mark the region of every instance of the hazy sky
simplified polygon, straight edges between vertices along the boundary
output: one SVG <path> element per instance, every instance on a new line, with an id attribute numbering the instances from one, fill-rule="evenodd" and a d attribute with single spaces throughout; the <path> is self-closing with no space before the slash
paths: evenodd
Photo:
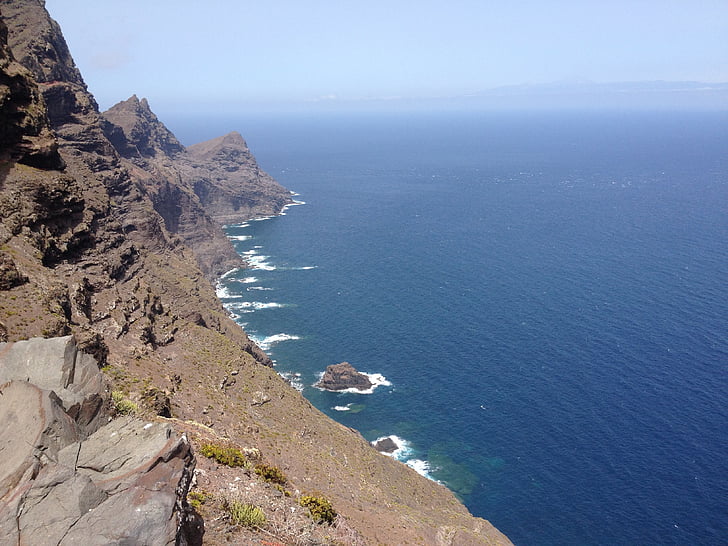
<path id="1" fill-rule="evenodd" d="M 728 81 L 728 1 L 724 0 L 449 0 L 370 0 L 357 2 L 326 0 L 45 0 L 50 14 L 60 23 L 79 69 L 103 109 L 135 93 L 166 106 L 214 102 L 258 104 L 402 97 L 426 97 L 459 95 L 504 85 L 587 80 L 597 82 L 668 80 Z"/>

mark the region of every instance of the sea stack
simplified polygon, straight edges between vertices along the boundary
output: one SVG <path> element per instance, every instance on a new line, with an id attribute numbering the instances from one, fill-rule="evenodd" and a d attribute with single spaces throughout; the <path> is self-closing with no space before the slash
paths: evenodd
<path id="1" fill-rule="evenodd" d="M 372 445 L 377 451 L 388 454 L 391 454 L 401 447 L 394 441 L 393 437 L 390 436 L 388 437 L 381 438 L 371 443 Z"/>
<path id="2" fill-rule="evenodd" d="M 364 391 L 372 388 L 373 384 L 366 375 L 358 371 L 348 362 L 341 363 L 328 366 L 323 376 L 316 386 L 320 388 L 332 391 L 340 391 L 350 389 L 355 389 Z"/>

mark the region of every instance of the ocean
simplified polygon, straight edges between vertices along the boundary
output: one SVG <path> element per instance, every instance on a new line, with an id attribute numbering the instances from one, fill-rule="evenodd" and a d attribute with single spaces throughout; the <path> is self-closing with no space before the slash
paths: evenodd
<path id="1" fill-rule="evenodd" d="M 262 167 L 298 195 L 284 215 L 225 228 L 237 251 L 251 259 L 252 269 L 231 272 L 220 282 L 219 295 L 236 320 L 269 352 L 277 367 L 317 408 L 372 440 L 392 434 L 401 447 L 396 456 L 420 472 L 449 486 L 475 515 L 487 518 L 517 544 L 727 544 L 728 524 L 728 113 L 603 112 L 453 113 L 304 116 L 207 121 L 181 120 L 171 126 L 186 145 L 235 129 L 244 135 Z M 374 376 L 378 385 L 370 394 L 325 392 L 312 387 L 327 365 L 345 361 Z"/>

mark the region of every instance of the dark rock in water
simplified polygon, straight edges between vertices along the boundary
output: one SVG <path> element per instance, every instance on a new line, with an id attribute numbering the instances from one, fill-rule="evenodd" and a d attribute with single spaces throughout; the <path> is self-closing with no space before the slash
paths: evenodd
<path id="1" fill-rule="evenodd" d="M 369 390 L 373 385 L 366 375 L 357 371 L 349 362 L 343 362 L 338 364 L 328 366 L 321 380 L 317 383 L 317 387 L 333 391 L 339 391 L 348 389 Z"/>
<path id="2" fill-rule="evenodd" d="M 385 437 L 371 444 L 379 451 L 385 453 L 392 453 L 396 451 L 400 447 L 389 437 Z"/>

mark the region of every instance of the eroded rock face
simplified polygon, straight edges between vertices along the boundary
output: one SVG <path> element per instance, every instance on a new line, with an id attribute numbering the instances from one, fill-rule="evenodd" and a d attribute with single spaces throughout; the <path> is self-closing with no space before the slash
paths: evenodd
<path id="1" fill-rule="evenodd" d="M 201 268 L 212 279 L 234 267 L 242 265 L 241 260 L 220 229 L 221 225 L 228 223 L 239 223 L 255 217 L 279 214 L 284 207 L 292 202 L 291 194 L 260 168 L 241 135 L 236 132 L 185 148 L 152 111 L 147 100 L 135 95 L 125 101 L 119 102 L 103 113 L 101 125 L 106 136 L 132 172 L 143 180 L 145 189 L 152 200 L 156 211 L 161 215 L 169 232 L 180 236 L 194 252 Z"/>
<path id="2" fill-rule="evenodd" d="M 189 528 L 186 497 L 195 461 L 186 437 L 175 434 L 168 423 L 148 422 L 129 417 L 109 421 L 103 378 L 93 357 L 79 351 L 72 337 L 40 339 L 0 345 L 0 429 L 4 434 L 0 446 L 0 535 L 5 542 L 16 544 L 180 544 L 199 543 L 201 536 Z"/>
<path id="3" fill-rule="evenodd" d="M 370 389 L 373 385 L 367 376 L 359 372 L 348 362 L 343 362 L 338 364 L 328 366 L 322 378 L 316 386 L 327 390 L 338 391 L 349 389 L 366 390 Z"/>

